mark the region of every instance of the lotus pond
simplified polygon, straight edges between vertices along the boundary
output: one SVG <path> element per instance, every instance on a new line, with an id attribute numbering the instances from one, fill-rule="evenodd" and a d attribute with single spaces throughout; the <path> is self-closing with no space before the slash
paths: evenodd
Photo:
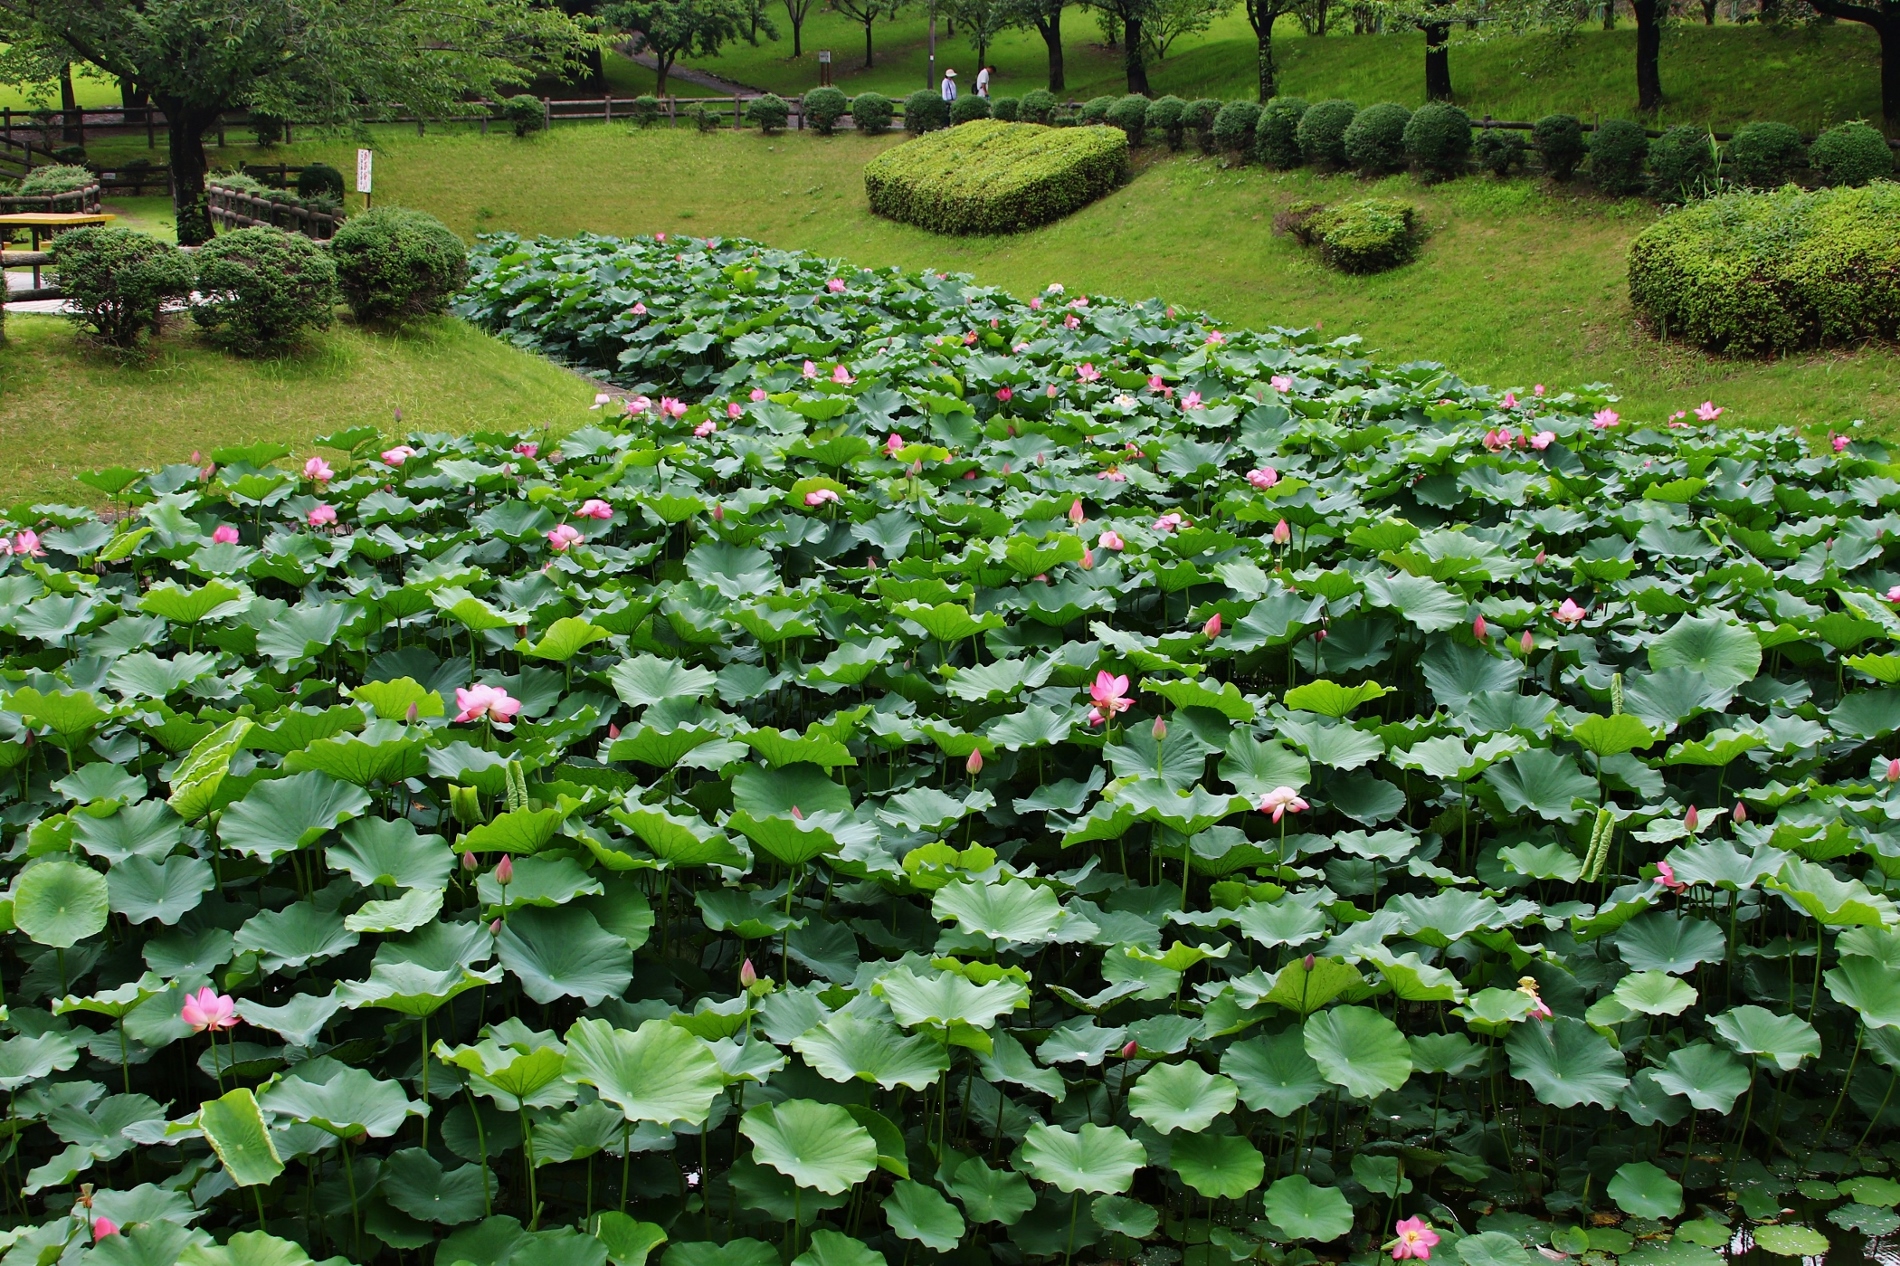
<path id="1" fill-rule="evenodd" d="M 264 444 L 191 464 L 89 476 L 118 512 L 45 504 L 11 510 L 0 602 L 6 1228 L 0 1264 L 298 1266 L 309 1261 L 704 1266 L 1107 1260 L 1200 1266 L 1434 1257 L 1468 1266 L 1714 1266 L 1727 1251 L 1805 1258 L 1900 1229 L 1900 752 L 1899 471 L 1878 443 L 1812 455 L 1793 434 L 1621 416 L 1605 393 L 1476 388 L 1435 363 L 1385 370 L 1308 330 L 1220 331 L 1195 314 L 1049 291 L 1028 304 L 954 276 L 858 270 L 741 241 L 493 240 L 479 249 L 465 316 L 637 393 L 568 436 L 336 433 L 313 455 Z"/>

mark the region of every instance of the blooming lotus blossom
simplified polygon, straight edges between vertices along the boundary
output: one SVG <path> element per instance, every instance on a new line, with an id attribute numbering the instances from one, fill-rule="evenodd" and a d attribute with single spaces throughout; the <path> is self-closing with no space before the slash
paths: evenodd
<path id="1" fill-rule="evenodd" d="M 1482 445 L 1487 451 L 1496 452 L 1510 447 L 1511 441 L 1508 432 L 1501 430 L 1488 429 L 1484 434 L 1481 441 Z"/>
<path id="2" fill-rule="evenodd" d="M 840 278 L 833 277 L 826 282 L 827 288 L 830 293 L 843 293 L 847 287 L 845 282 Z"/>
<path id="3" fill-rule="evenodd" d="M 1286 375 L 1274 375 L 1269 380 L 1271 388 L 1276 392 L 1283 394 L 1290 393 L 1293 389 L 1293 379 Z"/>
<path id="4" fill-rule="evenodd" d="M 1118 407 L 1127 408 L 1133 408 L 1137 403 L 1136 398 L 1124 392 L 1119 394 L 1115 397 L 1114 402 Z"/>
<path id="5" fill-rule="evenodd" d="M 1540 997 L 1537 982 L 1534 977 L 1526 976 L 1520 978 L 1517 991 L 1528 997 L 1532 1004 L 1529 1014 L 1532 1019 L 1549 1020 L 1553 1018 L 1553 1013 Z"/>
<path id="6" fill-rule="evenodd" d="M 557 552 L 564 552 L 572 546 L 581 542 L 582 534 L 570 524 L 563 523 L 546 533 L 546 538 L 551 549 Z"/>
<path id="7" fill-rule="evenodd" d="M 1547 430 L 1535 433 L 1529 437 L 1529 443 L 1532 448 L 1540 451 L 1548 448 L 1557 438 L 1554 432 Z"/>
<path id="8" fill-rule="evenodd" d="M 856 381 L 844 364 L 837 364 L 831 374 L 830 379 L 834 384 L 845 385 L 851 385 Z"/>
<path id="9" fill-rule="evenodd" d="M 819 375 L 819 371 L 815 363 L 810 360 L 806 360 L 803 364 L 801 372 L 803 377 L 807 379 L 816 379 Z"/>
<path id="10" fill-rule="evenodd" d="M 1205 341 L 1207 346 L 1219 346 L 1225 343 L 1226 339 L 1223 333 L 1218 330 L 1213 330 L 1208 332 Z"/>
<path id="11" fill-rule="evenodd" d="M 119 1235 L 120 1231 L 118 1225 L 108 1218 L 100 1216 L 93 1219 L 91 1225 L 91 1236 L 95 1243 L 109 1237 Z"/>
<path id="12" fill-rule="evenodd" d="M 1183 397 L 1182 406 L 1184 411 L 1202 409 L 1203 401 L 1199 391 L 1190 391 Z"/>
<path id="13" fill-rule="evenodd" d="M 1658 872 L 1657 881 L 1660 885 L 1678 894 L 1686 889 L 1686 883 L 1677 878 L 1673 867 L 1668 861 L 1659 861 L 1657 865 Z"/>
<path id="14" fill-rule="evenodd" d="M 1211 640 L 1219 636 L 1223 627 L 1221 615 L 1216 611 L 1205 623 L 1202 630 L 1204 635 Z"/>
<path id="15" fill-rule="evenodd" d="M 683 416 L 687 411 L 688 407 L 683 401 L 669 397 L 662 397 L 659 407 L 662 415 L 668 417 L 676 419 Z"/>
<path id="16" fill-rule="evenodd" d="M 515 445 L 512 451 L 525 459 L 533 459 L 538 453 L 538 444 L 533 442 L 523 442 Z"/>
<path id="17" fill-rule="evenodd" d="M 1586 610 L 1580 606 L 1572 599 L 1566 598 L 1554 613 L 1554 618 L 1561 623 L 1574 627 L 1585 618 Z"/>
<path id="18" fill-rule="evenodd" d="M 1006 403 L 1010 401 L 1013 397 L 1013 392 L 1010 387 L 1005 386 L 998 389 L 995 393 L 996 398 L 1000 401 Z"/>
<path id="19" fill-rule="evenodd" d="M 402 466 L 409 458 L 416 455 L 417 450 L 407 445 L 400 445 L 384 451 L 380 455 L 382 463 L 393 468 Z"/>
<path id="20" fill-rule="evenodd" d="M 1539 383 L 1534 385 L 1533 392 L 1534 396 L 1541 398 L 1545 393 L 1546 389 L 1544 384 Z"/>
<path id="21" fill-rule="evenodd" d="M 1098 538 L 1097 543 L 1098 547 L 1114 552 L 1121 552 L 1125 547 L 1125 541 L 1115 530 L 1109 529 L 1102 532 Z"/>
<path id="22" fill-rule="evenodd" d="M 636 301 L 631 311 L 632 315 L 639 316 L 647 315 L 648 310 L 643 302 Z"/>
<path id="23" fill-rule="evenodd" d="M 1620 421 L 1620 415 L 1612 409 L 1606 407 L 1597 411 L 1593 416 L 1592 422 L 1593 428 L 1600 430 L 1616 427 Z"/>
<path id="24" fill-rule="evenodd" d="M 716 422 L 711 419 L 706 419 L 694 427 L 693 434 L 696 438 L 704 438 L 715 433 L 717 429 Z"/>
<path id="25" fill-rule="evenodd" d="M 319 457 L 311 457 L 305 464 L 303 470 L 304 477 L 315 482 L 320 486 L 334 479 L 334 472 L 331 466 L 323 459 Z"/>
<path id="26" fill-rule="evenodd" d="M 1712 402 L 1705 400 L 1701 405 L 1697 406 L 1694 412 L 1698 419 L 1705 423 L 1713 422 L 1726 411 L 1725 408 L 1714 406 Z"/>
<path id="27" fill-rule="evenodd" d="M 1279 482 L 1279 475 L 1273 467 L 1264 467 L 1249 471 L 1246 476 L 1247 482 L 1256 489 L 1264 490 L 1272 488 Z"/>
<path id="28" fill-rule="evenodd" d="M 1166 388 L 1166 384 L 1163 378 L 1158 374 L 1150 375 L 1148 382 L 1148 389 L 1156 391 L 1161 391 Z"/>
<path id="29" fill-rule="evenodd" d="M 456 701 L 459 711 L 454 720 L 458 722 L 471 722 L 485 718 L 500 724 L 511 724 L 521 707 L 520 701 L 510 696 L 504 688 L 479 684 L 466 688 L 456 688 Z"/>
<path id="30" fill-rule="evenodd" d="M 749 394 L 749 400 L 755 403 L 763 402 L 768 399 L 767 393 L 761 388 L 753 388 Z"/>
<path id="31" fill-rule="evenodd" d="M 1309 805 L 1292 787 L 1283 785 L 1274 788 L 1262 796 L 1257 807 L 1261 812 L 1270 813 L 1273 822 L 1280 823 L 1284 814 L 1291 813 L 1297 814 L 1308 809 Z"/>
<path id="32" fill-rule="evenodd" d="M 1889 602 L 1900 603 L 1900 585 L 1894 585 L 1888 590 L 1886 597 Z"/>
<path id="33" fill-rule="evenodd" d="M 643 395 L 638 395 L 626 401 L 626 414 L 630 417 L 645 413 L 653 407 L 651 399 Z"/>
<path id="34" fill-rule="evenodd" d="M 307 513 L 307 523 L 313 528 L 334 524 L 337 520 L 337 512 L 335 508 L 326 503 L 320 503 Z"/>
<path id="35" fill-rule="evenodd" d="M 1291 532 L 1289 522 L 1282 517 L 1276 524 L 1272 532 L 1272 541 L 1274 545 L 1283 546 L 1289 543 L 1291 538 Z"/>
<path id="36" fill-rule="evenodd" d="M 1032 310 L 1038 311 L 1042 309 L 1043 303 L 1041 297 L 1034 297 L 1029 301 L 1029 305 Z"/>
<path id="37" fill-rule="evenodd" d="M 593 404 L 590 407 L 590 411 L 599 410 L 605 405 L 611 402 L 612 396 L 608 393 L 603 392 L 596 394 Z"/>
<path id="38" fill-rule="evenodd" d="M 1065 318 L 1064 325 L 1066 329 L 1075 329 L 1080 327 L 1080 320 L 1076 315 L 1070 314 Z"/>
<path id="39" fill-rule="evenodd" d="M 238 1022 L 234 1000 L 228 995 L 217 994 L 210 987 L 204 987 L 193 993 L 187 993 L 179 1017 L 196 1032 L 233 1028 Z"/>
<path id="40" fill-rule="evenodd" d="M 579 516 L 599 520 L 607 520 L 612 518 L 614 512 L 612 506 L 603 500 L 594 498 L 584 501 L 576 512 Z"/>
<path id="41" fill-rule="evenodd" d="M 1668 422 L 1668 426 L 1673 429 L 1687 427 L 1689 424 L 1684 420 L 1687 416 L 1686 411 L 1678 411 L 1670 415 Z"/>
<path id="42" fill-rule="evenodd" d="M 1187 520 L 1180 513 L 1168 513 L 1157 518 L 1152 525 L 1153 530 L 1166 534 L 1170 533 L 1183 526 L 1187 525 Z"/>
<path id="43" fill-rule="evenodd" d="M 805 494 L 803 500 L 807 507 L 815 508 L 830 503 L 836 503 L 840 500 L 839 495 L 835 490 L 828 488 L 819 488 Z"/>
<path id="44" fill-rule="evenodd" d="M 239 540 L 239 534 L 236 528 L 227 524 L 220 524 L 213 531 L 211 539 L 216 544 L 236 544 Z"/>
<path id="45" fill-rule="evenodd" d="M 729 420 L 736 420 L 742 418 L 744 412 L 743 407 L 736 401 L 728 402 L 726 410 Z"/>
<path id="46" fill-rule="evenodd" d="M 1397 1222 L 1395 1228 L 1397 1239 L 1391 1244 L 1391 1255 L 1394 1260 L 1413 1258 L 1423 1261 L 1430 1259 L 1431 1249 L 1440 1242 L 1440 1238 L 1422 1218 L 1412 1217 Z"/>
<path id="47" fill-rule="evenodd" d="M 1833 450 L 1837 454 L 1845 451 L 1851 441 L 1847 435 L 1832 434 L 1830 440 Z"/>
<path id="48" fill-rule="evenodd" d="M 1500 408 L 1507 411 L 1517 407 L 1518 402 L 1517 398 L 1513 392 L 1507 391 L 1501 402 Z"/>
<path id="49" fill-rule="evenodd" d="M 1105 471 L 1098 473 L 1097 478 L 1104 481 L 1116 483 L 1126 483 L 1126 475 L 1116 468 L 1111 468 Z"/>
<path id="50" fill-rule="evenodd" d="M 1112 675 L 1105 671 L 1099 671 L 1090 689 L 1091 700 L 1095 706 L 1091 715 L 1099 719 L 1129 710 L 1132 706 L 1132 700 L 1127 695 L 1130 681 L 1126 675 Z"/>
<path id="51" fill-rule="evenodd" d="M 1094 382 L 1100 379 L 1101 375 L 1091 362 L 1083 362 L 1077 369 L 1076 373 L 1079 380 L 1083 382 Z"/>

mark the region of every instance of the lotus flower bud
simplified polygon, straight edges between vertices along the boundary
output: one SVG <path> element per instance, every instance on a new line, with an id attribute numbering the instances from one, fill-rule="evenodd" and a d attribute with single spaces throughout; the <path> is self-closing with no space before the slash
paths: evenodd
<path id="1" fill-rule="evenodd" d="M 498 884 L 505 886 L 511 883 L 514 876 L 514 869 L 511 857 L 505 853 L 495 867 L 494 874 Z"/>
<path id="2" fill-rule="evenodd" d="M 1889 782 L 1900 781 L 1900 759 L 1893 759 L 1888 762 L 1887 773 L 1887 778 Z"/>
<path id="3" fill-rule="evenodd" d="M 478 869 L 479 864 L 473 853 L 464 853 L 462 857 L 461 867 L 466 871 L 472 872 Z"/>
<path id="4" fill-rule="evenodd" d="M 1167 723 L 1163 717 L 1157 716 L 1153 724 L 1151 734 L 1156 741 L 1161 741 L 1166 738 L 1168 731 Z"/>
<path id="5" fill-rule="evenodd" d="M 1478 614 L 1474 618 L 1472 626 L 1473 635 L 1478 641 L 1483 642 L 1488 638 L 1488 626 L 1482 614 Z"/>
<path id="6" fill-rule="evenodd" d="M 1540 549 L 1534 560 L 1534 565 L 1541 566 L 1544 564 L 1546 557 L 1546 552 Z"/>
<path id="7" fill-rule="evenodd" d="M 799 806 L 793 805 L 790 810 L 791 815 L 794 820 L 801 821 L 805 818 Z"/>
<path id="8" fill-rule="evenodd" d="M 1069 521 L 1078 526 L 1087 520 L 1081 500 L 1078 498 L 1073 501 L 1067 513 Z"/>
<path id="9" fill-rule="evenodd" d="M 984 764 L 982 755 L 980 750 L 974 748 L 966 760 L 966 771 L 973 778 L 981 773 Z"/>
<path id="10" fill-rule="evenodd" d="M 722 522 L 725 516 L 722 504 L 715 504 L 711 512 L 711 516 L 715 522 Z"/>
<path id="11" fill-rule="evenodd" d="M 608 729 L 609 740 L 617 740 L 620 736 L 621 731 L 617 724 L 610 722 Z"/>
<path id="12" fill-rule="evenodd" d="M 411 702 L 408 706 L 406 712 L 406 722 L 413 724 L 418 720 L 419 714 L 419 709 L 416 702 Z"/>
<path id="13" fill-rule="evenodd" d="M 1520 640 L 1520 645 L 1523 652 L 1526 656 L 1532 653 L 1535 645 L 1534 639 L 1531 631 L 1527 628 L 1524 632 Z"/>
<path id="14" fill-rule="evenodd" d="M 1211 640 L 1219 636 L 1223 627 L 1221 615 L 1217 612 L 1206 621 L 1203 627 L 1203 634 Z"/>
<path id="15" fill-rule="evenodd" d="M 747 958 L 743 962 L 739 974 L 739 983 L 743 989 L 750 989 L 759 979 L 751 959 Z"/>
<path id="16" fill-rule="evenodd" d="M 1122 1047 L 1120 1053 L 1122 1058 L 1125 1060 L 1132 1058 L 1136 1053 L 1138 1048 L 1137 1043 L 1133 1040 L 1129 1040 Z"/>
<path id="17" fill-rule="evenodd" d="M 1284 545 L 1290 542 L 1291 536 L 1290 526 L 1285 519 L 1280 519 L 1274 528 L 1272 534 L 1272 540 L 1275 545 Z"/>
<path id="18" fill-rule="evenodd" d="M 1699 825 L 1699 812 L 1696 806 L 1692 805 L 1687 808 L 1684 821 L 1686 829 L 1691 833 L 1697 832 Z"/>
<path id="19" fill-rule="evenodd" d="M 1305 958 L 1303 964 L 1304 970 L 1309 973 L 1314 969 L 1316 961 L 1315 954 L 1309 953 Z"/>
<path id="20" fill-rule="evenodd" d="M 1085 547 L 1084 551 L 1079 563 L 1083 570 L 1091 570 L 1093 565 L 1093 553 L 1091 548 Z"/>
<path id="21" fill-rule="evenodd" d="M 493 919 L 489 926 L 489 930 L 492 936 L 498 936 L 502 928 L 503 924 L 500 918 Z"/>
<path id="22" fill-rule="evenodd" d="M 1745 822 L 1747 818 L 1746 810 L 1743 803 L 1738 800 L 1734 808 L 1732 815 L 1733 822 L 1739 825 Z"/>

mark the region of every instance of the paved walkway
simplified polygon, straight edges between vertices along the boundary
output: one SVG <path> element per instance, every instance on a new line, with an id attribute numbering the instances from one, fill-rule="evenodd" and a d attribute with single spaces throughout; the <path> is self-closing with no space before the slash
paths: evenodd
<path id="1" fill-rule="evenodd" d="M 668 69 L 668 81 L 679 80 L 725 95 L 760 95 L 764 90 L 732 81 L 706 72 L 688 68 L 676 62 Z M 658 67 L 657 58 L 650 52 L 634 53 L 629 41 L 619 46 L 616 50 L 642 66 L 657 73 Z"/>

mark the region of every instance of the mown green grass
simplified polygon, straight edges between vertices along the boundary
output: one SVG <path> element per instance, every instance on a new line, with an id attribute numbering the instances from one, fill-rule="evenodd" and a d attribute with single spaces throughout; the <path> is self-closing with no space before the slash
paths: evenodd
<path id="1" fill-rule="evenodd" d="M 1765 363 L 1714 359 L 1634 330 L 1623 271 L 1627 242 L 1659 213 L 1641 201 L 1614 203 L 1525 180 L 1471 178 L 1426 189 L 1401 176 L 1370 186 L 1351 177 L 1223 168 L 1213 159 L 1139 151 L 1136 178 L 1119 192 L 1053 226 L 1008 237 L 947 238 L 872 217 L 866 204 L 860 168 L 891 139 L 626 130 L 617 125 L 567 128 L 531 139 L 389 136 L 378 162 L 379 197 L 432 211 L 466 236 L 485 231 L 729 234 L 841 256 L 859 263 L 964 270 L 1023 295 L 1058 280 L 1070 288 L 1200 306 L 1233 325 L 1312 325 L 1363 336 L 1367 349 L 1385 361 L 1437 359 L 1471 380 L 1506 386 L 1615 382 L 1633 415 L 1655 418 L 1713 397 L 1739 422 L 1796 424 L 1822 431 L 1860 417 L 1885 428 L 1900 425 L 1900 355 L 1891 347 L 1821 353 Z M 1341 197 L 1370 190 L 1413 199 L 1432 231 L 1418 262 L 1388 274 L 1360 278 L 1334 274 L 1270 227 L 1274 212 L 1302 197 Z M 343 158 L 341 147 L 297 146 L 299 157 Z"/>
<path id="2" fill-rule="evenodd" d="M 448 318 L 394 334 L 362 330 L 345 322 L 313 335 L 299 352 L 277 359 L 245 361 L 204 344 L 186 320 L 169 327 L 147 357 L 127 362 L 86 345 L 63 318 L 9 313 L 0 358 L 0 502 L 97 500 L 97 495 L 73 480 L 78 472 L 115 465 L 145 467 L 187 461 L 192 451 L 270 439 L 306 448 L 314 436 L 364 423 L 393 432 L 395 409 L 403 410 L 403 426 L 463 432 L 477 427 L 570 429 L 588 417 L 595 388 L 577 376 Z"/>

